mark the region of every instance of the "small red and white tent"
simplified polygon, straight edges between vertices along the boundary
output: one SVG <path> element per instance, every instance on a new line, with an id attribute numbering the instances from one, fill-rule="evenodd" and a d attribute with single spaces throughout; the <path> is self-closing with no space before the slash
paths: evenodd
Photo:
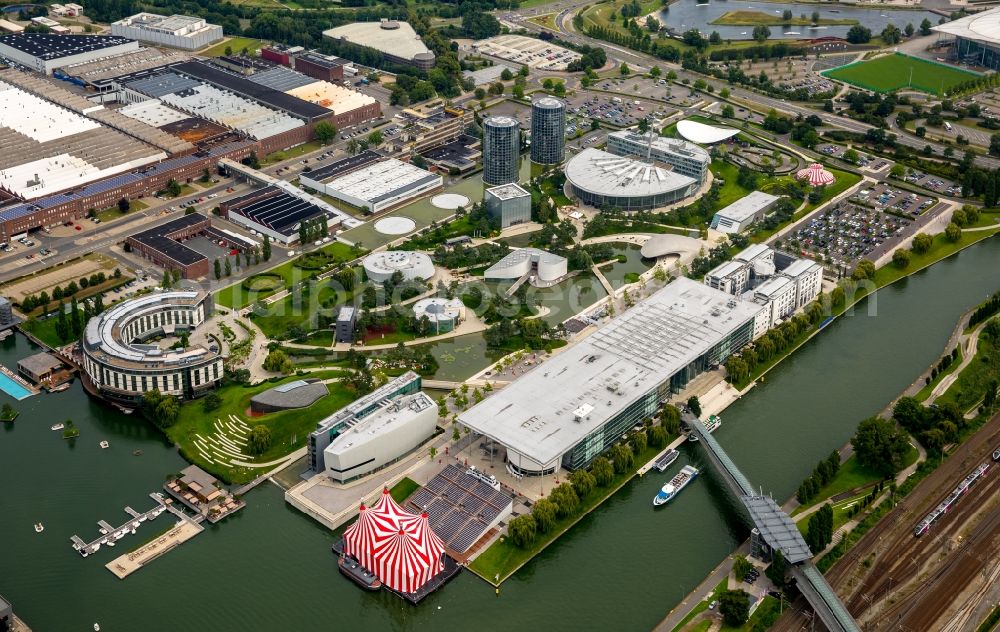
<path id="1" fill-rule="evenodd" d="M 441 558 L 445 551 L 444 542 L 429 528 L 427 514 L 416 515 L 405 511 L 392 499 L 388 489 L 384 489 L 382 496 L 374 506 L 366 509 L 362 504 L 358 520 L 344 532 L 344 553 L 355 556 L 363 566 L 372 572 L 388 587 L 396 591 L 411 593 L 416 591 L 442 570 Z"/>
<path id="2" fill-rule="evenodd" d="M 795 176 L 800 180 L 805 180 L 812 186 L 821 186 L 829 184 L 835 181 L 834 175 L 823 167 L 821 164 L 813 163 L 809 167 L 799 170 Z"/>

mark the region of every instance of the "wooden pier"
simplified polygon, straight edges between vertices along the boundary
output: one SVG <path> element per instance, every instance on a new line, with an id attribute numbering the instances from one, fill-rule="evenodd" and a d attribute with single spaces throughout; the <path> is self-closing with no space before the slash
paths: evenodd
<path id="1" fill-rule="evenodd" d="M 155 507 L 144 513 L 140 513 L 129 507 L 124 510 L 130 515 L 130 519 L 120 527 L 115 527 L 103 520 L 99 520 L 97 524 L 104 533 L 96 539 L 88 543 L 76 535 L 71 536 L 72 547 L 84 557 L 99 550 L 101 546 L 121 539 L 126 534 L 132 532 L 145 521 L 154 519 L 170 508 L 159 495 L 151 495 L 157 503 Z"/>
<path id="2" fill-rule="evenodd" d="M 179 520 L 176 525 L 161 536 L 133 551 L 123 555 L 106 564 L 106 568 L 119 578 L 123 579 L 152 561 L 202 532 L 205 527 L 191 520 Z"/>

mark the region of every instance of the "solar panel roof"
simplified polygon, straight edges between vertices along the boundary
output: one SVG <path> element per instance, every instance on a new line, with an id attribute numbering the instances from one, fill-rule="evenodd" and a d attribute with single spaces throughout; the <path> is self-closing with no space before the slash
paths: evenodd
<path id="1" fill-rule="evenodd" d="M 61 35 L 49 33 L 20 33 L 0 36 L 0 43 L 38 58 L 45 60 L 53 60 L 92 51 L 104 49 L 135 42 L 127 38 L 110 35 Z"/>

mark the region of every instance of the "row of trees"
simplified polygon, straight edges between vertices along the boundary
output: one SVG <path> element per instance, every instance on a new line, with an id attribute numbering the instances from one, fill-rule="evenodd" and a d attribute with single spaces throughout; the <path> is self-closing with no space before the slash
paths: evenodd
<path id="1" fill-rule="evenodd" d="M 86 277 L 82 277 L 77 281 L 72 281 L 64 288 L 58 285 L 54 286 L 51 297 L 45 290 L 35 295 L 29 295 L 23 298 L 19 305 L 23 311 L 29 312 L 38 307 L 46 308 L 50 302 L 70 298 L 87 288 L 105 283 L 108 279 L 104 272 L 99 272 Z M 122 277 L 121 269 L 116 268 L 111 278 L 118 279 Z"/>
<path id="2" fill-rule="evenodd" d="M 969 327 L 973 327 L 983 322 L 989 318 L 1000 312 L 1000 292 L 997 292 L 975 310 L 970 317 Z"/>
<path id="3" fill-rule="evenodd" d="M 797 498 L 800 503 L 804 505 L 814 498 L 819 491 L 831 481 L 835 478 L 840 468 L 840 453 L 835 449 L 829 456 L 819 462 L 809 477 L 806 478 L 800 486 L 797 493 Z"/>
<path id="4" fill-rule="evenodd" d="M 656 425 L 649 425 L 644 429 L 632 434 L 627 441 L 617 443 L 610 448 L 608 455 L 597 457 L 588 470 L 577 470 L 570 475 L 568 483 L 563 483 L 555 487 L 546 498 L 542 498 L 534 504 L 531 513 L 515 517 L 508 525 L 508 533 L 515 545 L 524 548 L 529 547 L 538 535 L 550 533 L 559 520 L 574 516 L 580 512 L 584 503 L 595 489 L 608 487 L 634 467 L 636 456 L 642 454 L 649 445 L 658 448 L 666 446 L 670 437 L 663 423 Z M 670 409 L 677 413 L 677 409 L 668 405 L 665 409 Z"/>
<path id="5" fill-rule="evenodd" d="M 742 384 L 752 376 L 759 367 L 765 366 L 773 359 L 781 355 L 799 341 L 800 337 L 823 321 L 829 311 L 823 305 L 828 305 L 836 307 L 844 304 L 845 293 L 843 288 L 838 287 L 827 297 L 821 293 L 815 301 L 807 306 L 804 314 L 798 314 L 760 336 L 752 345 L 729 357 L 725 363 L 728 375 L 727 380 L 734 384 Z"/>
<path id="6" fill-rule="evenodd" d="M 818 510 L 809 517 L 805 539 L 806 542 L 813 554 L 817 554 L 824 550 L 832 541 L 833 531 L 833 524 L 834 518 L 831 504 L 825 504 Z"/>

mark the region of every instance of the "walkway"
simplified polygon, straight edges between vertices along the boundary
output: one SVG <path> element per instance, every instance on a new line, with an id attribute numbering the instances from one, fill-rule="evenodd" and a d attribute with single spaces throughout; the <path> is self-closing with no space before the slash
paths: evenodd
<path id="1" fill-rule="evenodd" d="M 750 517 L 750 521 L 758 531 L 761 537 L 772 550 L 781 550 L 785 557 L 792 565 L 792 574 L 796 579 L 800 590 L 825 626 L 832 632 L 859 632 L 860 628 L 823 576 L 813 564 L 811 552 L 791 518 L 780 509 L 771 498 L 755 494 L 751 483 L 700 421 L 690 413 L 682 413 L 682 419 L 700 441 L 713 465 L 722 475 L 730 489 L 739 497 Z"/>
<path id="2" fill-rule="evenodd" d="M 951 385 L 955 382 L 960 374 L 973 360 L 977 352 L 978 343 L 981 332 L 988 322 L 987 320 L 979 325 L 972 331 L 968 333 L 962 333 L 959 338 L 956 346 L 961 346 L 963 355 L 962 361 L 947 375 L 936 385 L 927 399 L 924 403 L 927 407 L 931 405 L 949 389 Z"/>

